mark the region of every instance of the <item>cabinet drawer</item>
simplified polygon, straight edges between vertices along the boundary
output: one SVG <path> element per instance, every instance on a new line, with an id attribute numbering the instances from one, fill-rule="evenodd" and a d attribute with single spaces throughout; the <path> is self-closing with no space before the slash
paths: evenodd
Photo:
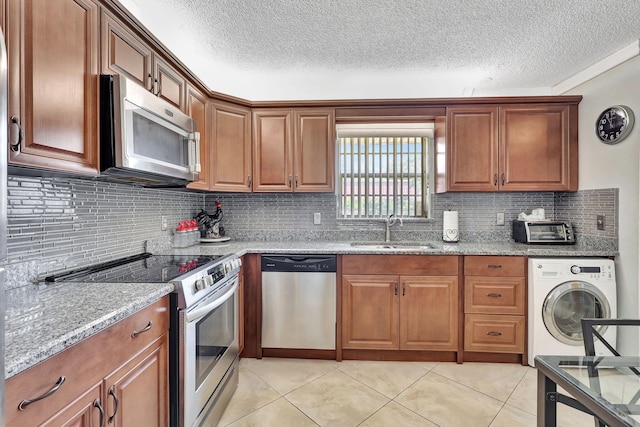
<path id="1" fill-rule="evenodd" d="M 465 278 L 465 313 L 484 313 L 503 314 L 524 315 L 525 305 L 525 289 L 524 278 L 520 277 L 479 277 L 471 276 Z"/>
<path id="2" fill-rule="evenodd" d="M 167 333 L 169 318 L 169 300 L 168 296 L 100 332 L 74 345 L 17 375 L 6 380 L 6 426 L 16 426 L 39 425 L 50 416 L 56 413 L 101 381 L 103 377 L 130 358 L 150 345 L 160 336 Z M 53 388 L 63 375 L 65 380 L 59 389 L 46 398 L 30 405 L 21 411 L 17 408 L 24 399 L 33 399 L 44 394 Z M 151 328 L 145 332 L 134 334 L 135 331 L 141 331 L 147 327 L 151 321 Z"/>
<path id="3" fill-rule="evenodd" d="M 465 276 L 501 276 L 503 277 L 512 276 L 524 277 L 525 273 L 525 257 L 501 256 L 466 256 L 464 259 L 464 272 Z"/>
<path id="4" fill-rule="evenodd" d="M 465 342 L 464 347 L 465 351 L 482 352 L 511 353 L 524 353 L 525 316 L 501 316 L 479 315 L 470 314 L 465 316 Z"/>

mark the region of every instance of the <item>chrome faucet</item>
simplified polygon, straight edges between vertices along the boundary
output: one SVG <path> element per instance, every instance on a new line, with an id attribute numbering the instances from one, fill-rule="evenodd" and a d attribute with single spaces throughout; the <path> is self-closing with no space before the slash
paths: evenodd
<path id="1" fill-rule="evenodd" d="M 403 226 L 403 222 L 402 218 L 399 218 L 394 215 L 396 214 L 391 214 L 384 220 L 385 224 L 385 242 L 390 242 L 390 227 L 393 226 L 399 219 L 400 225 L 401 226 Z"/>

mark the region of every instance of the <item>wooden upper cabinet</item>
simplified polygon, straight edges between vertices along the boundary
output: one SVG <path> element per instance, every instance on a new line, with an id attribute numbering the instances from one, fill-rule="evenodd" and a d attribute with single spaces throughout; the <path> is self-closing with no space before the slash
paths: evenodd
<path id="1" fill-rule="evenodd" d="M 159 56 L 154 55 L 154 87 L 152 90 L 156 95 L 183 111 L 186 111 L 186 90 L 187 84 L 185 79 L 182 75 Z"/>
<path id="2" fill-rule="evenodd" d="M 272 109 L 254 110 L 253 115 L 254 135 L 254 179 L 253 190 L 257 192 L 264 191 L 289 192 L 329 192 L 334 190 L 334 170 L 335 114 L 333 109 L 306 108 L 297 110 Z"/>
<path id="3" fill-rule="evenodd" d="M 577 104 L 560 104 L 547 104 L 482 105 L 447 108 L 446 141 L 446 179 L 437 181 L 440 191 L 576 191 L 578 184 L 578 169 Z M 442 188 L 442 181 L 446 182 L 446 188 Z M 442 140 L 441 134 L 436 138 Z"/>
<path id="4" fill-rule="evenodd" d="M 500 107 L 500 161 L 501 169 L 500 186 L 502 190 L 519 191 L 578 191 L 578 150 L 577 127 L 577 106 L 561 105 L 515 105 Z"/>
<path id="5" fill-rule="evenodd" d="M 293 149 L 292 132 L 292 110 L 253 110 L 253 140 L 254 146 L 253 167 L 254 173 L 253 192 L 289 192 L 293 191 L 292 153 Z"/>
<path id="6" fill-rule="evenodd" d="M 294 111 L 295 135 L 295 158 L 294 169 L 295 191 L 314 192 L 326 192 L 333 191 L 334 187 L 335 127 L 335 115 L 334 110 L 306 109 Z"/>
<path id="7" fill-rule="evenodd" d="M 103 74 L 121 74 L 136 82 L 140 85 L 150 90 L 153 82 L 152 75 L 152 53 L 151 48 L 107 12 L 102 9 L 101 18 L 101 69 Z"/>
<path id="8" fill-rule="evenodd" d="M 452 107 L 447 110 L 447 163 L 448 177 L 447 181 L 448 191 L 498 191 L 498 107 L 492 106 L 485 107 Z"/>
<path id="9" fill-rule="evenodd" d="M 198 181 L 190 182 L 187 187 L 191 189 L 204 190 L 208 190 L 210 186 L 210 138 L 208 97 L 193 86 L 188 85 L 186 92 L 186 103 L 187 113 L 196 123 L 196 131 L 200 133 L 200 156 L 201 170 Z"/>
<path id="10" fill-rule="evenodd" d="M 222 102 L 212 101 L 210 105 L 211 128 L 210 147 L 210 189 L 217 191 L 251 192 L 252 183 L 251 122 L 251 113 L 250 109 Z"/>
<path id="11" fill-rule="evenodd" d="M 187 83 L 185 77 L 162 58 L 154 53 L 151 47 L 118 20 L 103 9 L 101 16 L 101 50 L 102 74 L 120 74 L 124 75 L 185 112 L 188 110 L 187 103 Z"/>
<path id="12" fill-rule="evenodd" d="M 93 0 L 7 0 L 7 35 L 9 88 L 8 111 L 10 119 L 9 152 L 9 164 L 92 175 L 98 174 L 98 109 L 99 7 Z"/>

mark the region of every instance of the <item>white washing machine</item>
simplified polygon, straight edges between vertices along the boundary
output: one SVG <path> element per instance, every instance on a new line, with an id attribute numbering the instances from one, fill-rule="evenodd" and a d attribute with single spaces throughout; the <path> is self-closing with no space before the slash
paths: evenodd
<path id="1" fill-rule="evenodd" d="M 617 286 L 615 276 L 615 268 L 613 260 L 602 258 L 529 258 L 528 271 L 528 362 L 533 367 L 535 355 L 584 355 L 581 322 L 581 318 L 617 318 Z M 612 346 L 616 346 L 616 327 L 608 327 L 599 331 Z M 596 342 L 596 351 L 605 354 L 604 345 L 600 351 Z"/>

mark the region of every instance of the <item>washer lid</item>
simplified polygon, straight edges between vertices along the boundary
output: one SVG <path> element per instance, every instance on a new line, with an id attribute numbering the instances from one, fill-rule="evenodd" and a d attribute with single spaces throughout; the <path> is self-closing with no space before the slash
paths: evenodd
<path id="1" fill-rule="evenodd" d="M 609 302 L 601 291 L 596 287 L 589 283 L 581 281 L 570 281 L 561 284 L 552 289 L 546 297 L 542 309 L 543 321 L 549 333 L 562 343 L 578 346 L 583 345 L 583 337 L 581 323 L 581 318 L 593 318 L 608 319 L 612 316 Z M 596 329 L 602 336 L 606 331 L 608 326 L 601 326 Z"/>

